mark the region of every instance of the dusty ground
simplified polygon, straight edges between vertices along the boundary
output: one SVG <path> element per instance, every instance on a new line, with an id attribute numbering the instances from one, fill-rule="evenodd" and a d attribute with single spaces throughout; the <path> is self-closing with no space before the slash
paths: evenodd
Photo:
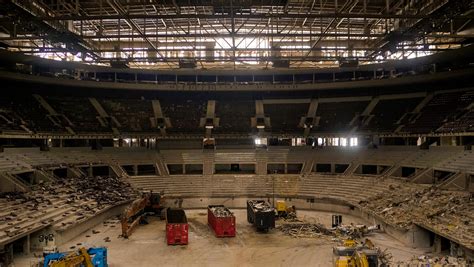
<path id="1" fill-rule="evenodd" d="M 205 210 L 188 210 L 187 214 L 190 225 L 189 240 L 189 246 L 167 246 L 165 239 L 165 222 L 153 217 L 148 218 L 149 224 L 138 227 L 131 237 L 127 240 L 120 237 L 120 226 L 117 222 L 95 227 L 101 233 L 95 234 L 89 231 L 60 247 L 60 251 L 66 251 L 72 246 L 106 246 L 108 250 L 108 262 L 111 267 L 128 266 L 242 266 L 333 266 L 332 247 L 336 244 L 328 238 L 294 238 L 283 235 L 279 230 L 272 230 L 266 234 L 257 232 L 246 222 L 246 210 L 234 210 L 237 221 L 237 236 L 233 238 L 216 238 L 207 224 L 207 214 Z M 406 260 L 415 255 L 420 255 L 427 252 L 419 249 L 408 248 L 384 233 L 376 233 L 369 237 L 376 245 L 382 248 L 388 248 L 396 260 Z M 313 222 L 320 222 L 328 226 L 331 222 L 331 213 L 325 212 L 299 211 L 298 217 Z M 39 260 L 30 255 L 18 257 L 15 261 L 15 266 L 30 266 Z M 355 217 L 343 215 L 343 224 L 356 223 L 372 224 Z M 111 242 L 104 242 L 105 237 L 110 237 Z"/>

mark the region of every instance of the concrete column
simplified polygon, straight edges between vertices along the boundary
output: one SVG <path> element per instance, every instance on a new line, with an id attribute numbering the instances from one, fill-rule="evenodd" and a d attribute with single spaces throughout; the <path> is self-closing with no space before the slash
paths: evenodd
<path id="1" fill-rule="evenodd" d="M 30 235 L 28 235 L 24 238 L 26 239 L 24 243 L 23 244 L 23 250 L 24 254 L 28 254 L 26 255 L 30 254 Z"/>
<path id="2" fill-rule="evenodd" d="M 436 235 L 435 234 L 432 250 L 433 253 L 440 253 L 441 251 L 441 240 L 440 236 Z"/>

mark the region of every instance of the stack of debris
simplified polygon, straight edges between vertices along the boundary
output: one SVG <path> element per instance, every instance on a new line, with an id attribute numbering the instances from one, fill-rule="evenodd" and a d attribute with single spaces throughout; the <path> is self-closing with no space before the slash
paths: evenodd
<path id="1" fill-rule="evenodd" d="M 363 237 L 371 232 L 381 228 L 378 226 L 372 226 L 368 227 L 365 225 L 341 225 L 337 227 L 333 228 L 326 228 L 323 224 L 317 223 L 313 223 L 300 222 L 296 223 L 284 223 L 276 227 L 285 234 L 294 237 L 300 238 L 302 237 L 307 238 L 320 237 L 323 235 L 332 237 L 336 238 L 340 240 L 351 239 L 358 239 Z"/>
<path id="2" fill-rule="evenodd" d="M 306 238 L 321 237 L 322 235 L 333 236 L 336 234 L 321 224 L 301 223 L 288 223 L 277 226 L 277 228 L 285 234 L 297 238 Z"/>
<path id="3" fill-rule="evenodd" d="M 267 202 L 261 202 L 259 203 L 255 203 L 253 206 L 254 209 L 258 211 L 264 212 L 268 212 L 273 210 L 273 207 Z"/>
<path id="4" fill-rule="evenodd" d="M 233 214 L 230 210 L 223 206 L 214 206 L 210 207 L 211 211 L 214 215 L 216 217 L 229 217 L 233 216 Z"/>
<path id="5" fill-rule="evenodd" d="M 412 258 L 411 260 L 407 261 L 400 261 L 395 263 L 396 266 L 406 267 L 413 266 L 457 266 L 461 267 L 468 266 L 472 266 L 473 262 L 469 260 L 463 258 L 451 257 L 434 257 L 423 255 L 421 256 Z"/>
<path id="6" fill-rule="evenodd" d="M 413 185 L 399 185 L 397 186 L 391 186 L 390 191 L 377 195 L 359 203 L 363 209 L 364 208 L 382 217 L 389 223 L 407 229 L 413 223 L 432 229 L 453 237 L 469 247 L 474 247 L 474 225 L 472 222 L 474 219 L 474 203 L 471 201 L 469 193 L 463 192 L 442 190 L 434 186 L 428 187 Z"/>

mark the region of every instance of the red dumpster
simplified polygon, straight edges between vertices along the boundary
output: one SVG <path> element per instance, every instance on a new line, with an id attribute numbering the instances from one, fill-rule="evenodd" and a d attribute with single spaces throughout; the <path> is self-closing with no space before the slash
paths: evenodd
<path id="1" fill-rule="evenodd" d="M 166 236 L 168 245 L 188 245 L 188 224 L 185 212 L 182 209 L 168 208 L 166 212 Z"/>
<path id="2" fill-rule="evenodd" d="M 223 205 L 208 205 L 208 224 L 211 226 L 215 233 L 216 237 L 235 237 L 236 233 L 235 217 L 232 212 Z"/>

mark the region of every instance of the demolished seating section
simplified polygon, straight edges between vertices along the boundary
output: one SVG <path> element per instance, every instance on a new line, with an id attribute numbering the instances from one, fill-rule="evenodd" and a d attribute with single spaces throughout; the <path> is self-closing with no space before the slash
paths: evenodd
<path id="1" fill-rule="evenodd" d="M 344 132 L 349 131 L 351 127 L 349 124 L 356 114 L 361 114 L 370 102 L 364 101 L 356 101 L 354 102 L 325 103 L 321 103 L 318 105 L 317 114 L 320 117 L 319 124 L 313 131 L 320 132 L 326 132 L 330 133 L 335 132 Z"/>
<path id="2" fill-rule="evenodd" d="M 175 98 L 175 99 L 167 101 L 167 100 L 160 101 L 161 103 L 161 107 L 165 117 L 169 117 L 171 122 L 171 128 L 166 130 L 173 133 L 181 134 L 190 133 L 188 134 L 197 133 L 203 134 L 204 128 L 200 128 L 200 122 L 201 118 L 205 117 L 207 108 L 207 101 L 203 100 L 184 100 Z"/>
<path id="3" fill-rule="evenodd" d="M 404 127 L 402 131 L 408 133 L 427 133 L 434 132 L 451 116 L 452 116 L 474 101 L 474 93 L 471 91 L 461 92 L 454 92 L 435 95 L 431 100 L 421 111 L 420 115 L 415 120 Z"/>
<path id="4" fill-rule="evenodd" d="M 222 100 L 216 100 L 216 116 L 220 119 L 219 123 L 219 127 L 212 130 L 218 133 L 247 133 L 252 131 L 251 124 L 251 117 L 255 117 L 255 100 L 238 100 L 234 101 Z"/>
<path id="5" fill-rule="evenodd" d="M 407 99 L 380 100 L 375 107 L 371 113 L 371 115 L 374 115 L 367 125 L 361 127 L 361 131 L 376 132 L 392 132 L 398 127 L 397 123 L 400 118 L 406 113 L 410 113 L 423 98 L 410 98 Z"/>
<path id="6" fill-rule="evenodd" d="M 127 203 L 136 196 L 135 190 L 131 188 L 129 184 L 122 181 L 118 178 L 108 177 L 94 177 L 86 178 L 83 177 L 79 178 L 70 178 L 62 180 L 31 187 L 31 191 L 23 193 L 4 193 L 0 195 L 0 245 L 4 245 L 12 241 L 25 235 L 51 226 L 54 231 L 64 231 L 97 215 L 112 207 Z M 103 188 L 98 191 L 97 188 Z"/>
<path id="7" fill-rule="evenodd" d="M 470 132 L 474 131 L 474 110 L 469 110 L 471 111 L 467 111 L 464 115 L 457 119 L 454 119 L 454 121 L 449 121 L 443 124 L 436 132 L 441 133 L 451 133 L 466 132 Z"/>
<path id="8" fill-rule="evenodd" d="M 422 110 L 418 117 L 414 122 L 406 124 L 402 131 L 412 133 L 473 131 L 472 126 L 474 118 L 473 112 L 464 110 L 474 99 L 474 92 L 470 90 L 437 94 Z M 4 114 L 8 121 L 0 117 L 0 128 L 6 132 L 21 133 L 28 133 L 20 126 L 24 121 L 24 126 L 36 133 L 67 133 L 65 127 L 66 121 L 62 118 L 56 118 L 64 125 L 55 125 L 49 118 L 48 112 L 32 95 L 20 96 L 10 95 L 3 97 L 0 101 L 0 115 Z M 208 97 L 192 97 L 185 99 L 168 97 L 159 98 L 164 117 L 170 118 L 171 126 L 167 131 L 174 134 L 203 133 L 205 128 L 200 127 L 201 119 L 206 117 Z M 121 123 L 123 132 L 153 132 L 158 130 L 151 127 L 150 119 L 154 116 L 151 99 L 103 98 L 96 98 L 110 116 L 114 116 Z M 111 133 L 111 125 L 102 126 L 97 118 L 99 114 L 87 97 L 51 96 L 42 96 L 46 101 L 58 114 L 66 116 L 74 126 L 73 130 L 79 133 L 91 133 L 98 132 Z M 224 99 L 215 99 L 216 105 L 215 117 L 220 118 L 219 127 L 212 129 L 216 133 L 247 133 L 257 130 L 251 127 L 250 119 L 255 116 L 255 99 L 236 99 L 232 101 Z M 370 102 L 367 101 L 320 103 L 316 115 L 320 117 L 319 126 L 314 127 L 313 132 L 338 132 L 347 131 L 357 125 L 358 121 L 350 127 L 350 122 L 357 114 L 361 114 Z M 373 117 L 367 126 L 360 125 L 360 132 L 393 132 L 397 127 L 396 123 L 404 113 L 411 112 L 422 98 L 414 98 L 391 100 L 380 100 L 372 112 Z M 302 132 L 298 125 L 302 117 L 307 115 L 308 104 L 264 104 L 264 115 L 270 119 L 271 128 L 265 130 L 280 133 Z"/>
<path id="9" fill-rule="evenodd" d="M 129 132 L 144 132 L 157 131 L 157 129 L 152 129 L 150 118 L 154 117 L 151 100 L 139 99 L 101 99 L 99 101 L 109 116 L 115 117 L 119 123 L 120 123 L 121 127 L 114 126 L 122 131 Z"/>
<path id="10" fill-rule="evenodd" d="M 308 112 L 309 104 L 265 104 L 264 107 L 265 115 L 270 118 L 271 130 L 272 133 L 300 133 L 304 130 L 298 126 L 302 117 L 306 117 Z"/>
<path id="11" fill-rule="evenodd" d="M 23 133 L 26 133 L 20 126 L 22 120 L 28 129 L 36 133 L 49 133 L 53 132 L 56 133 L 65 132 L 65 130 L 55 125 L 48 117 L 48 113 L 32 95 L 13 96 L 5 95 L 0 98 L 0 108 L 3 112 L 11 114 L 11 117 L 16 118 L 13 125 L 7 127 L 18 129 L 18 128 L 22 129 Z M 0 125 L 3 124 L 1 118 L 0 120 Z"/>
<path id="12" fill-rule="evenodd" d="M 97 112 L 90 102 L 88 98 L 72 97 L 52 97 L 45 97 L 45 99 L 52 107 L 56 112 L 65 116 L 70 120 L 73 125 L 71 128 L 76 132 L 82 133 L 105 132 L 110 132 L 109 127 L 103 127 L 97 118 L 98 114 Z"/>

